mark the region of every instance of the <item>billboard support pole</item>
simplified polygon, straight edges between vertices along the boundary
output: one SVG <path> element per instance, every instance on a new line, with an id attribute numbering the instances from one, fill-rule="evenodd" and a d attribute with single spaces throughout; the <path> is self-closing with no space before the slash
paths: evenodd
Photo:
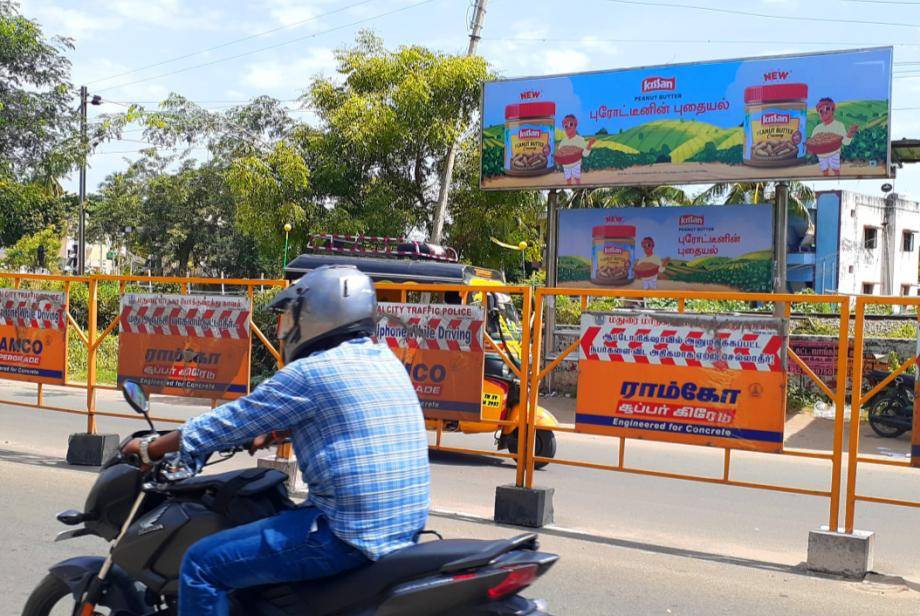
<path id="1" fill-rule="evenodd" d="M 774 193 L 774 209 L 773 213 L 774 229 L 773 235 L 774 239 L 774 252 L 775 258 L 773 272 L 773 292 L 778 293 L 787 293 L 787 236 L 788 200 L 788 184 L 784 182 L 777 182 Z M 778 317 L 785 317 L 785 306 L 783 302 L 774 302 L 774 315 Z"/>
<path id="2" fill-rule="evenodd" d="M 547 203 L 546 250 L 547 258 L 545 287 L 555 288 L 558 282 L 557 277 L 558 241 L 558 192 L 555 188 L 548 192 Z M 542 357 L 545 365 L 554 348 L 555 312 L 555 295 L 547 295 L 545 303 L 546 313 L 544 317 L 545 327 Z M 546 387 L 552 391 L 552 371 L 546 376 Z"/>

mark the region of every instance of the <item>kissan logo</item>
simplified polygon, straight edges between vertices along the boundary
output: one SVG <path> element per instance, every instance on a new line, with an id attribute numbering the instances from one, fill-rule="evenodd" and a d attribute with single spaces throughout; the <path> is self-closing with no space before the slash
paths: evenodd
<path id="1" fill-rule="evenodd" d="M 672 91 L 676 90 L 676 78 L 654 77 L 648 77 L 642 81 L 642 92 L 645 93 L 653 91 Z"/>
<path id="2" fill-rule="evenodd" d="M 761 118 L 761 125 L 786 125 L 790 123 L 790 115 L 781 113 L 765 113 Z"/>
<path id="3" fill-rule="evenodd" d="M 530 128 L 522 128 L 519 130 L 518 137 L 520 139 L 531 139 L 540 138 L 543 134 L 541 130 Z"/>
<path id="4" fill-rule="evenodd" d="M 691 225 L 700 226 L 705 224 L 704 216 L 700 215 L 688 215 L 690 214 L 680 216 L 679 221 L 679 225 L 683 226 L 686 225 Z"/>

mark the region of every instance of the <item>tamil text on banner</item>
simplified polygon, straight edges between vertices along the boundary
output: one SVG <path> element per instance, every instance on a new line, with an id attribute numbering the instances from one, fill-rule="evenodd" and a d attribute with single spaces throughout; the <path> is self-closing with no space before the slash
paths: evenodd
<path id="1" fill-rule="evenodd" d="M 426 417 L 432 419 L 476 421 L 481 417 L 484 363 L 483 334 L 483 312 L 480 306 L 431 304 L 379 303 L 376 340 L 388 345 L 404 364 L 418 395 Z"/>
<path id="2" fill-rule="evenodd" d="M 892 47 L 833 52 L 713 61 L 486 82 L 482 97 L 481 186 L 494 190 L 563 188 L 575 186 L 664 185 L 779 179 L 887 178 L 890 173 L 890 94 L 892 79 Z"/>
<path id="3" fill-rule="evenodd" d="M 59 292 L 49 292 L 30 290 L 0 289 L 0 377 L 11 379 L 53 384 L 63 384 L 65 380 L 67 338 L 65 293 Z"/>
<path id="4" fill-rule="evenodd" d="M 129 294 L 122 298 L 120 322 L 118 374 L 119 385 L 126 379 L 136 380 L 149 391 L 162 394 L 219 399 L 234 399 L 248 392 L 250 340 L 250 303 L 245 297 Z"/>
<path id="5" fill-rule="evenodd" d="M 559 212 L 559 231 L 557 273 L 560 286 L 612 287 L 651 290 L 697 290 L 766 292 L 772 290 L 773 243 L 772 238 L 772 205 L 767 205 L 586 209 L 563 210 Z"/>
<path id="6" fill-rule="evenodd" d="M 771 452 L 782 451 L 786 398 L 785 321 L 770 317 L 713 316 L 620 311 L 582 314 L 576 416 L 576 430 L 589 433 Z"/>

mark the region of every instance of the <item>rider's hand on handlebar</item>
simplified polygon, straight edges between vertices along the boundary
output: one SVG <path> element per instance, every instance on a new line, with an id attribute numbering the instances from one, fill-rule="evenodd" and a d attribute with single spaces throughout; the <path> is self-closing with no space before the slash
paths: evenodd
<path id="1" fill-rule="evenodd" d="M 127 459 L 132 458 L 138 461 L 138 465 L 142 473 L 146 473 L 152 468 L 148 465 L 140 463 L 140 448 L 141 438 L 132 438 L 122 449 L 122 454 Z"/>
<path id="2" fill-rule="evenodd" d="M 283 443 L 290 433 L 284 432 L 274 431 L 268 434 L 261 435 L 252 440 L 247 446 L 250 455 L 254 455 L 258 450 L 265 449 L 274 445 Z"/>

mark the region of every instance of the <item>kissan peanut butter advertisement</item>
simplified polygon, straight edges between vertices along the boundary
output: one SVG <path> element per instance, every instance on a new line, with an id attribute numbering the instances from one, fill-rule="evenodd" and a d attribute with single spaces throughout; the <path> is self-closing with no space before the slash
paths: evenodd
<path id="1" fill-rule="evenodd" d="M 772 288 L 773 243 L 772 234 L 772 204 L 757 205 L 574 209 L 560 211 L 557 268 L 558 285 L 578 287 L 614 287 L 649 290 L 691 290 L 769 292 Z"/>
<path id="2" fill-rule="evenodd" d="M 576 186 L 653 185 L 777 179 L 885 178 L 890 174 L 890 106 L 892 47 L 813 54 L 743 59 L 486 82 L 483 89 L 481 188 L 491 190 L 562 188 Z"/>

